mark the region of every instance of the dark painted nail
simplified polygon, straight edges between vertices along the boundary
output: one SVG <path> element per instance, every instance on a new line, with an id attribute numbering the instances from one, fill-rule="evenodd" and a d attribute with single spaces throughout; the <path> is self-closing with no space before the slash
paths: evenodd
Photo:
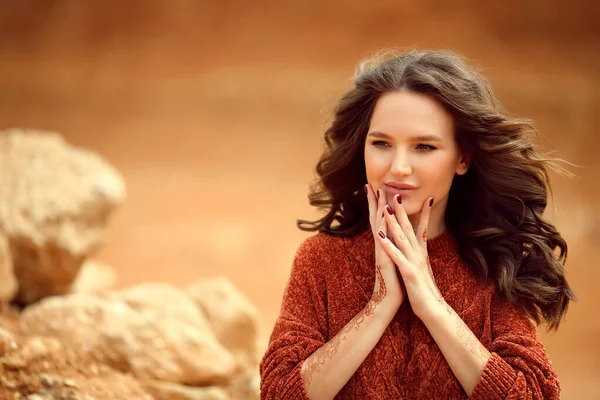
<path id="1" fill-rule="evenodd" d="M 380 195 L 380 190 L 378 189 L 376 193 L 376 197 L 379 201 Z"/>
<path id="2" fill-rule="evenodd" d="M 366 184 L 364 187 L 364 189 L 366 194 L 368 194 L 368 189 Z"/>
<path id="3" fill-rule="evenodd" d="M 378 233 L 381 238 L 384 239 L 385 239 L 385 234 L 381 231 L 378 232 Z"/>
<path id="4" fill-rule="evenodd" d="M 402 200 L 401 195 L 397 195 L 397 198 L 396 199 L 399 204 L 402 204 Z"/>
<path id="5" fill-rule="evenodd" d="M 386 207 L 385 208 L 387 212 L 391 215 L 393 215 L 393 211 L 391 207 L 392 206 L 386 205 Z"/>
<path id="6" fill-rule="evenodd" d="M 434 199 L 432 198 L 429 203 L 430 207 L 432 207 L 434 202 Z"/>

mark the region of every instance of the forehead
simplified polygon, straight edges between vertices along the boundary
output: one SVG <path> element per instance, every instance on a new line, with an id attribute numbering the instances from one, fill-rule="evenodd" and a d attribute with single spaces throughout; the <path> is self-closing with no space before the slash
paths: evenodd
<path id="1" fill-rule="evenodd" d="M 377 131 L 385 133 L 391 136 L 413 136 L 436 135 L 449 140 L 454 139 L 454 121 L 451 115 L 446 111 L 442 105 L 430 97 L 423 94 L 405 91 L 396 91 L 383 94 L 377 101 L 371 118 L 369 132 Z"/>

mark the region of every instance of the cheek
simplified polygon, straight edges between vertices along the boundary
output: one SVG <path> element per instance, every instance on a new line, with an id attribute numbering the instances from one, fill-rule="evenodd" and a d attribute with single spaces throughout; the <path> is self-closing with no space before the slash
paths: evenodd
<path id="1" fill-rule="evenodd" d="M 456 167 L 454 160 L 449 159 L 446 157 L 440 157 L 427 160 L 430 162 L 424 163 L 420 166 L 420 178 L 427 181 L 429 183 L 445 187 L 450 185 L 453 179 L 455 173 Z"/>
<path id="2" fill-rule="evenodd" d="M 379 179 L 381 175 L 386 173 L 387 169 L 387 163 L 384 157 L 381 157 L 381 155 L 377 155 L 371 150 L 367 149 L 365 152 L 365 162 L 366 174 L 369 181 Z"/>

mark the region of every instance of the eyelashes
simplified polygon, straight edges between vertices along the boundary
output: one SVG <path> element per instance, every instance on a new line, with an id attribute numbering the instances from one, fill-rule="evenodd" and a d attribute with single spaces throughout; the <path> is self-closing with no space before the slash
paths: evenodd
<path id="1" fill-rule="evenodd" d="M 434 150 L 438 149 L 434 146 L 425 144 L 420 143 L 422 144 L 418 144 L 415 148 L 415 150 L 425 152 Z M 384 148 L 391 147 L 387 142 L 377 140 L 372 142 L 372 145 L 376 147 Z"/>
<path id="2" fill-rule="evenodd" d="M 388 144 L 386 142 L 380 141 L 373 141 L 372 144 L 373 145 L 376 147 L 388 147 Z"/>
<path id="3" fill-rule="evenodd" d="M 424 144 L 421 144 L 417 145 L 417 147 L 418 150 L 427 151 L 435 150 L 436 148 L 436 147 L 429 145 Z"/>

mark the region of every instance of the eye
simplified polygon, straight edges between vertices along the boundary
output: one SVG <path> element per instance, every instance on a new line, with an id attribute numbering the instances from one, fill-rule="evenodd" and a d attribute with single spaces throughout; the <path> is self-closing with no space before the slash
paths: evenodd
<path id="1" fill-rule="evenodd" d="M 372 142 L 372 145 L 378 147 L 387 147 L 389 146 L 387 142 L 376 140 Z"/>
<path id="2" fill-rule="evenodd" d="M 430 145 L 422 144 L 418 144 L 417 146 L 417 150 L 424 151 L 429 151 L 434 150 L 437 148 L 435 147 Z"/>

